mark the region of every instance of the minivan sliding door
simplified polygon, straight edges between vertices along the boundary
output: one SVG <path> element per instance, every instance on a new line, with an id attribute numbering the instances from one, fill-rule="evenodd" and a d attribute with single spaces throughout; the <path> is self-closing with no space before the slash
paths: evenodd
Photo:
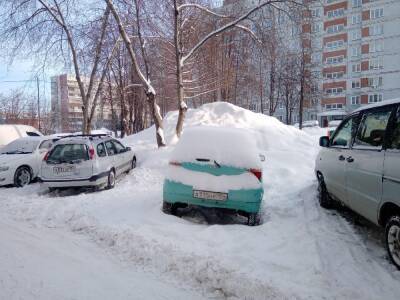
<path id="1" fill-rule="evenodd" d="M 382 177 L 384 158 L 384 151 L 382 151 L 387 127 L 393 107 L 386 107 L 369 110 L 363 113 L 358 130 L 355 136 L 351 153 L 346 159 L 346 181 L 348 205 L 355 211 L 373 222 L 377 223 L 377 210 L 381 199 L 382 183 Z"/>

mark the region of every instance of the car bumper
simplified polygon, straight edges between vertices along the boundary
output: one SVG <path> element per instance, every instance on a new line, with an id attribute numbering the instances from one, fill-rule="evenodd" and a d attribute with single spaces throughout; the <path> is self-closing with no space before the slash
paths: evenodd
<path id="1" fill-rule="evenodd" d="M 190 205 L 228 209 L 250 213 L 255 213 L 259 212 L 264 190 L 262 188 L 254 189 L 230 190 L 228 194 L 228 199 L 223 201 L 194 198 L 193 195 L 193 187 L 185 184 L 175 182 L 165 179 L 163 189 L 163 198 L 165 202 L 174 204 L 175 203 L 182 203 Z"/>
<path id="2" fill-rule="evenodd" d="M 92 176 L 90 178 L 78 179 L 55 179 L 38 177 L 38 181 L 42 184 L 47 187 L 61 188 L 62 187 L 92 187 L 102 185 L 107 183 L 107 180 L 108 172 Z"/>

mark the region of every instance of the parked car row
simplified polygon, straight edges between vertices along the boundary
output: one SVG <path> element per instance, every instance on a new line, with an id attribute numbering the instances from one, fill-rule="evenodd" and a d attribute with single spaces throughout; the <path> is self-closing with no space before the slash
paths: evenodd
<path id="1" fill-rule="evenodd" d="M 130 148 L 125 146 L 119 141 L 107 135 L 84 135 L 62 136 L 27 137 L 18 139 L 1 149 L 0 156 L 0 185 L 13 185 L 21 188 L 36 179 L 50 189 L 69 187 L 101 187 L 114 188 L 116 177 L 136 167 L 136 156 Z"/>
<path id="2" fill-rule="evenodd" d="M 322 148 L 316 160 L 315 169 L 319 184 L 319 202 L 322 207 L 331 208 L 334 200 L 339 201 L 357 213 L 376 224 L 385 227 L 386 244 L 389 256 L 395 265 L 400 269 L 400 120 L 400 99 L 367 106 L 362 109 L 357 110 L 345 118 L 336 130 L 330 137 L 326 136 L 320 138 L 320 144 Z"/>

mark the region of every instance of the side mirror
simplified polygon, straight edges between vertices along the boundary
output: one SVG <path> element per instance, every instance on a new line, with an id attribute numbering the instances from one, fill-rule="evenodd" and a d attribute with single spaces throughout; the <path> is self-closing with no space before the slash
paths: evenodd
<path id="1" fill-rule="evenodd" d="M 264 162 L 266 159 L 264 155 L 263 154 L 259 154 L 259 155 L 261 162 Z"/>
<path id="2" fill-rule="evenodd" d="M 330 141 L 328 136 L 323 136 L 321 137 L 320 137 L 319 141 L 319 145 L 322 147 L 329 147 L 329 143 Z"/>
<path id="3" fill-rule="evenodd" d="M 131 151 L 132 150 L 131 147 L 126 147 L 126 149 L 125 147 L 126 151 Z"/>

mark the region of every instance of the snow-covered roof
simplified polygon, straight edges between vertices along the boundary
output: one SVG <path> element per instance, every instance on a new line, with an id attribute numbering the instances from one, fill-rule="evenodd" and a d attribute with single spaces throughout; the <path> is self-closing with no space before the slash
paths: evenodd
<path id="1" fill-rule="evenodd" d="M 347 115 L 347 113 L 345 111 L 341 110 L 334 110 L 332 111 L 328 111 L 320 113 L 317 114 L 318 117 L 325 116 L 338 116 Z"/>
<path id="2" fill-rule="evenodd" d="M 400 98 L 396 98 L 394 99 L 386 100 L 379 102 L 375 103 L 360 107 L 353 112 L 358 112 L 364 110 L 373 108 L 380 107 L 387 105 L 393 104 L 400 103 Z"/>

